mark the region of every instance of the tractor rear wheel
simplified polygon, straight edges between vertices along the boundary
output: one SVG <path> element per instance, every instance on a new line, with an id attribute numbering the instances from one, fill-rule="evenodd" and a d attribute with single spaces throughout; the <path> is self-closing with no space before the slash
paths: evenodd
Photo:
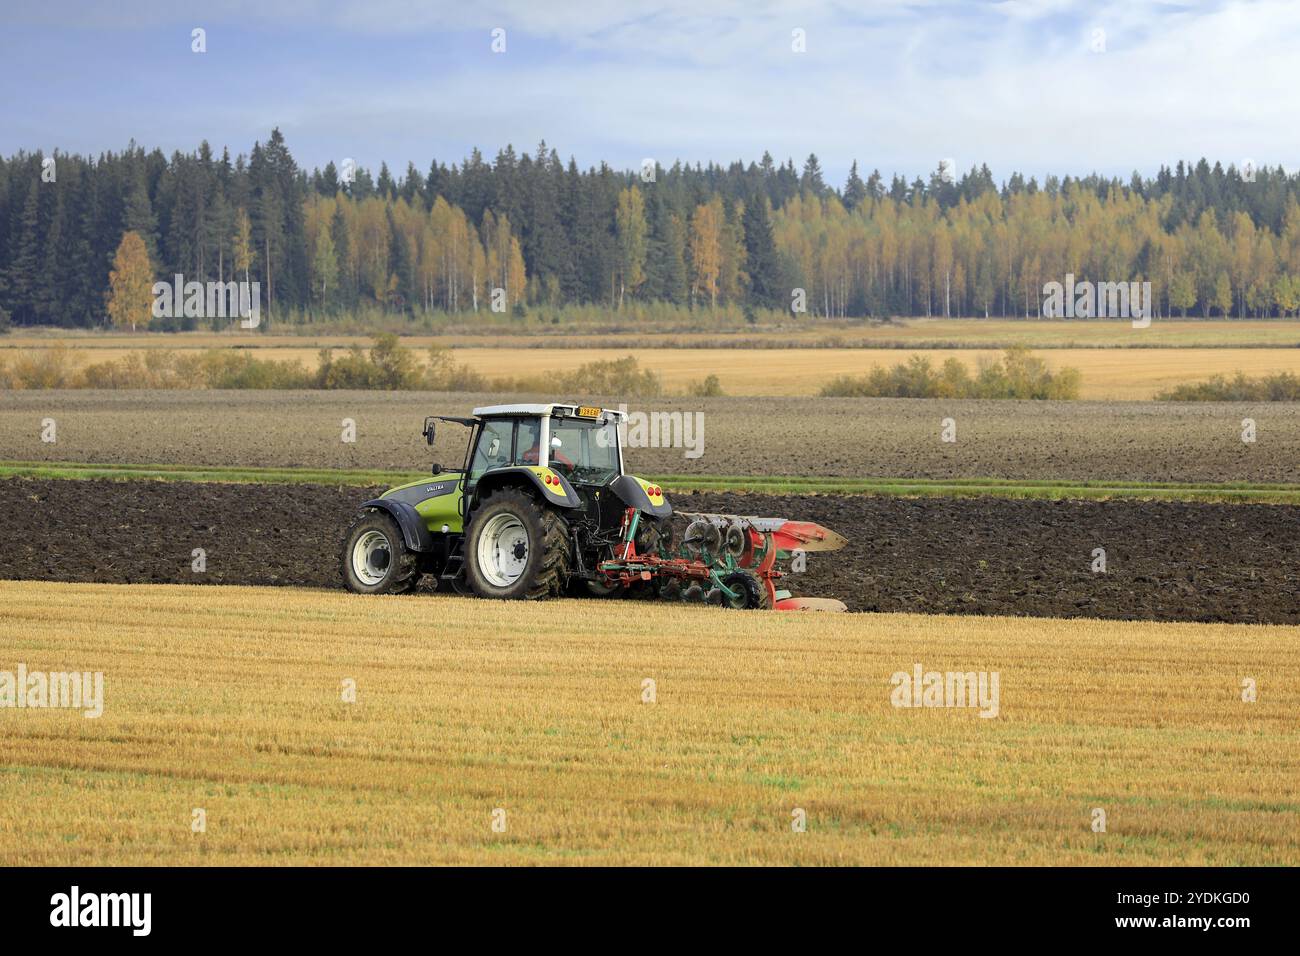
<path id="1" fill-rule="evenodd" d="M 407 549 L 401 530 L 391 516 L 381 511 L 365 510 L 356 516 L 345 534 L 341 551 L 341 572 L 345 586 L 352 592 L 364 594 L 403 593 L 413 589 L 418 580 L 416 555 Z"/>
<path id="2" fill-rule="evenodd" d="M 559 512 L 542 504 L 532 494 L 509 486 L 491 494 L 473 513 L 466 536 L 465 553 L 465 574 L 470 586 L 478 596 L 502 599 L 539 599 L 561 594 L 569 581 L 570 547 L 567 522 Z"/>
<path id="3" fill-rule="evenodd" d="M 738 609 L 751 609 L 772 610 L 772 604 L 769 591 L 754 572 L 747 570 L 738 570 L 724 577 L 721 582 L 730 590 L 737 593 L 738 598 L 726 600 L 728 606 Z"/>

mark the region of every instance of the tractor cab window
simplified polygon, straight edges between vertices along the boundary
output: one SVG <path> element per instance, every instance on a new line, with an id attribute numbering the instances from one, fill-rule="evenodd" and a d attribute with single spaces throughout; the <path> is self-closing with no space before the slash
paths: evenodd
<path id="1" fill-rule="evenodd" d="M 485 421 L 481 429 L 467 479 L 467 485 L 473 485 L 483 474 L 491 469 L 511 464 L 513 452 L 513 436 L 515 421 L 491 419 Z"/>
<path id="2" fill-rule="evenodd" d="M 549 465 L 573 481 L 588 484 L 603 485 L 620 475 L 619 441 L 616 424 L 569 418 L 552 418 L 550 424 Z"/>
<path id="3" fill-rule="evenodd" d="M 513 464 L 538 466 L 540 460 L 540 450 L 541 419 L 519 419 L 516 436 Z"/>

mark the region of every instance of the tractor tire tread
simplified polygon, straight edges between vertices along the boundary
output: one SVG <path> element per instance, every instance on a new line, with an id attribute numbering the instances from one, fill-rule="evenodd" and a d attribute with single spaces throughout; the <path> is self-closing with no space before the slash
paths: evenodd
<path id="1" fill-rule="evenodd" d="M 379 589 L 366 592 L 377 594 L 402 594 L 411 592 L 418 583 L 418 563 L 416 555 L 406 548 L 404 536 L 396 521 L 387 513 L 375 508 L 368 508 L 355 515 L 342 537 L 341 544 L 340 576 L 344 587 L 351 590 L 351 551 L 349 544 L 362 525 L 374 525 L 376 530 L 383 529 L 394 546 L 397 566 L 392 574 L 388 576 Z"/>
<path id="2" fill-rule="evenodd" d="M 545 531 L 543 542 L 544 552 L 541 567 L 537 579 L 527 593 L 527 597 L 534 600 L 562 595 L 569 578 L 569 535 L 567 521 L 555 510 L 545 507 L 542 518 Z"/>
<path id="3" fill-rule="evenodd" d="M 466 575 L 471 589 L 482 596 L 497 596 L 489 594 L 485 595 L 473 583 L 475 575 L 470 572 L 475 558 L 471 553 L 475 522 L 489 509 L 503 501 L 510 502 L 511 509 L 528 520 L 529 525 L 540 524 L 541 557 L 537 564 L 534 580 L 516 594 L 503 596 L 533 600 L 539 600 L 562 595 L 568 586 L 570 571 L 570 548 L 568 523 L 561 513 L 539 501 L 531 493 L 509 485 L 488 494 L 470 516 L 466 524 Z"/>

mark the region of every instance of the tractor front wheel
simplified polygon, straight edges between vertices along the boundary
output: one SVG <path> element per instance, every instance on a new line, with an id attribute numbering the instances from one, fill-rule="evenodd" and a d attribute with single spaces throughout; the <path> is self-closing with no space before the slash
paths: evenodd
<path id="1" fill-rule="evenodd" d="M 388 514 L 373 510 L 366 510 L 357 515 L 344 536 L 341 554 L 341 571 L 345 586 L 352 592 L 366 594 L 403 593 L 412 589 L 418 580 L 416 555 L 407 549 L 401 530 Z"/>
<path id="2" fill-rule="evenodd" d="M 502 599 L 539 599 L 561 594 L 568 582 L 570 553 L 567 523 L 559 512 L 544 505 L 529 493 L 510 486 L 493 493 L 473 513 L 466 536 L 465 567 L 467 581 L 475 593 L 482 597 Z"/>

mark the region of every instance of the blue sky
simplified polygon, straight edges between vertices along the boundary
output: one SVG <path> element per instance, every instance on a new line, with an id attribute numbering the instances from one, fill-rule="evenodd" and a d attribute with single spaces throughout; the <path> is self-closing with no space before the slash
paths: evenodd
<path id="1" fill-rule="evenodd" d="M 817 152 L 831 182 L 839 185 L 855 157 L 863 169 L 924 175 L 949 156 L 961 170 L 986 161 L 1000 181 L 1016 169 L 1029 173 L 1153 173 L 1161 162 L 1198 157 L 1296 168 L 1300 163 L 1300 129 L 1294 105 L 1300 85 L 1300 4 L 1285 0 L 1203 2 L 1017 0 L 950 2 L 887 0 L 822 4 L 772 2 L 560 3 L 490 0 L 480 3 L 294 0 L 106 3 L 48 0 L 5 11 L 0 44 L 0 150 L 118 151 L 132 139 L 150 148 L 191 150 L 203 139 L 238 154 L 280 125 L 297 160 L 308 168 L 349 157 L 372 169 L 461 160 L 476 144 L 490 157 L 507 142 L 530 153 L 541 138 L 584 167 L 604 159 L 621 168 L 637 168 L 643 159 L 703 161 L 757 160 L 766 148 L 780 161 Z M 207 53 L 191 53 L 191 29 L 206 29 Z M 491 30 L 505 29 L 505 53 L 493 53 Z M 806 52 L 792 50 L 796 30 L 803 30 Z"/>

